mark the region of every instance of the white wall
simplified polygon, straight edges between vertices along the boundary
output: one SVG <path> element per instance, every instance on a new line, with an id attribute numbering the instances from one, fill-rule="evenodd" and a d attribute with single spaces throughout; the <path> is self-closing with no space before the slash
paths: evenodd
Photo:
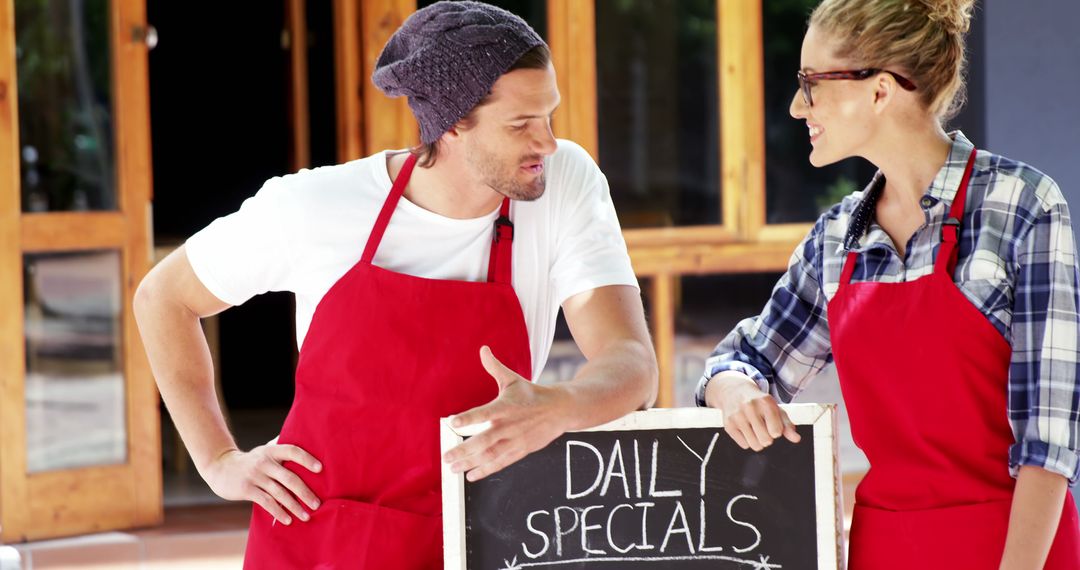
<path id="1" fill-rule="evenodd" d="M 982 46 L 972 46 L 983 51 L 984 108 L 987 149 L 1030 164 L 1054 178 L 1062 189 L 1070 206 L 1073 219 L 1074 235 L 1080 223 L 1080 36 L 1077 32 L 1077 24 L 1080 20 L 1080 3 L 1075 0 L 984 0 L 981 7 L 984 24 Z"/>

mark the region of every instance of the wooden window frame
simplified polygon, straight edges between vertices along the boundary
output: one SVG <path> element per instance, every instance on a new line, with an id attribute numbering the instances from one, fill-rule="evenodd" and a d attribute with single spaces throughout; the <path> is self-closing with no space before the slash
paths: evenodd
<path id="1" fill-rule="evenodd" d="M 718 91 L 720 95 L 720 145 L 722 220 L 718 225 L 627 229 L 623 233 L 636 275 L 650 281 L 647 293 L 650 298 L 650 319 L 660 370 L 660 383 L 657 406 L 675 406 L 675 325 L 678 279 L 681 275 L 784 271 L 795 247 L 812 227 L 812 223 L 766 224 L 762 0 L 717 0 Z M 598 159 L 595 28 L 595 3 L 570 0 L 548 0 L 550 43 L 564 98 L 568 92 L 570 109 L 555 126 L 556 133 L 578 141 Z"/>

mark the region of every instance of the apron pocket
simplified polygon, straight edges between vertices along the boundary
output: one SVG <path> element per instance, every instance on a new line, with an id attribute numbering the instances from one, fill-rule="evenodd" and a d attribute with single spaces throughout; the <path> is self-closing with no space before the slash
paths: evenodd
<path id="1" fill-rule="evenodd" d="M 1011 499 L 965 505 L 909 511 L 892 511 L 856 505 L 852 521 L 849 566 L 850 570 L 908 569 L 915 568 L 962 568 L 974 570 L 994 570 L 999 567 L 1004 547 L 1011 505 Z"/>
<path id="2" fill-rule="evenodd" d="M 245 570 L 277 568 L 309 568 L 317 570 L 343 570 L 397 568 L 408 570 L 425 570 L 442 567 L 441 517 L 420 515 L 369 503 L 342 499 L 327 499 L 312 515 L 307 523 L 295 518 L 291 526 L 278 523 L 260 506 L 254 507 L 244 565 Z"/>

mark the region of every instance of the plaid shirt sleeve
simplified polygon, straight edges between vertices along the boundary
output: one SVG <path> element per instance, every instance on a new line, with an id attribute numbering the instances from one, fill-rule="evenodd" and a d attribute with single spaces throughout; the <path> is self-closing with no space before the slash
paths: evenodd
<path id="1" fill-rule="evenodd" d="M 826 312 L 826 298 L 819 281 L 826 220 L 835 216 L 839 209 L 839 205 L 821 217 L 790 258 L 788 269 L 775 286 L 761 315 L 741 321 L 716 347 L 706 362 L 705 372 L 695 392 L 697 406 L 705 406 L 705 388 L 712 377 L 726 370 L 737 370 L 754 379 L 762 390 L 770 393 L 782 402 L 788 402 L 819 372 L 832 360 Z"/>
<path id="2" fill-rule="evenodd" d="M 1043 196 L 1043 205 L 1027 235 L 1017 244 L 1016 255 L 1017 278 L 1014 293 L 1013 319 L 1010 327 L 1013 349 L 1009 380 L 1008 409 L 1017 443 L 1010 449 L 1010 469 L 1015 477 L 1021 465 L 1038 466 L 1066 477 L 1074 485 L 1080 474 L 1080 459 L 1077 452 L 1080 439 L 1080 277 L 1078 272 L 1074 238 L 1068 208 L 1060 192 L 1050 179 L 1042 177 L 1035 192 Z"/>

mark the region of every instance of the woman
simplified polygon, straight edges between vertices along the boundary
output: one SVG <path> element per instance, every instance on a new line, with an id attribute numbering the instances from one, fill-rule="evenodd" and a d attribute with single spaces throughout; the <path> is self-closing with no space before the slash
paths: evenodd
<path id="1" fill-rule="evenodd" d="M 761 316 L 743 321 L 716 347 L 698 390 L 698 403 L 723 409 L 727 433 L 742 447 L 760 450 L 782 436 L 796 443 L 800 438 L 775 400 L 790 401 L 826 364 L 835 360 L 855 439 L 872 466 L 858 488 L 850 542 L 850 566 L 853 570 L 907 568 L 1080 568 L 1080 531 L 1068 485 L 1077 481 L 1080 285 L 1068 208 L 1055 182 L 1031 167 L 975 148 L 960 132 L 946 133 L 941 125 L 963 104 L 964 40 L 974 0 L 825 0 L 813 12 L 802 48 L 802 69 L 789 112 L 809 126 L 812 164 L 821 167 L 851 156 L 862 156 L 880 169 L 869 185 L 823 215 L 796 251 Z"/>

